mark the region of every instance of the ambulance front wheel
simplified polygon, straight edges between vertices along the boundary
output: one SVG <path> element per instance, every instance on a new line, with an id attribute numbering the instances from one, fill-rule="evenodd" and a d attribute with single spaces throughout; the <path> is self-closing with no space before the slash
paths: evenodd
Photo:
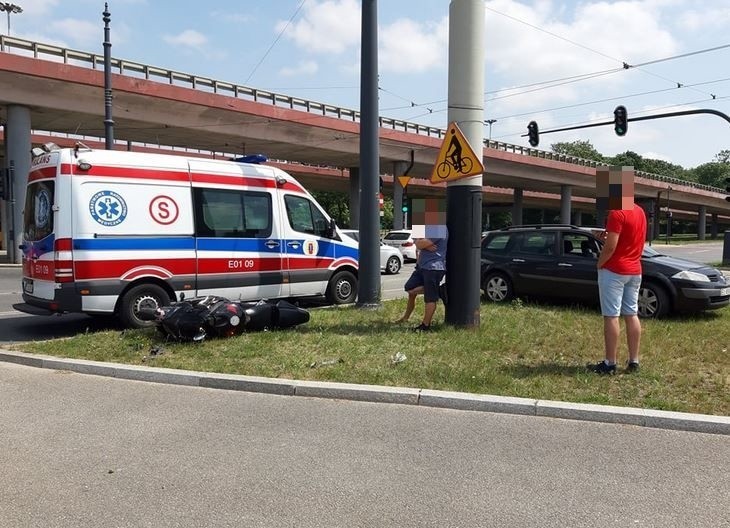
<path id="1" fill-rule="evenodd" d="M 119 317 L 123 325 L 127 328 L 142 328 L 154 326 L 156 322 L 141 319 L 139 315 L 141 309 L 149 308 L 154 310 L 162 306 L 170 304 L 170 298 L 166 291 L 161 287 L 154 284 L 141 284 L 130 289 L 123 297 L 120 304 L 119 313 Z"/>
<path id="2" fill-rule="evenodd" d="M 355 302 L 357 295 L 358 285 L 356 277 L 350 271 L 340 271 L 330 279 L 326 295 L 329 302 L 336 305 L 345 304 L 350 304 Z"/>

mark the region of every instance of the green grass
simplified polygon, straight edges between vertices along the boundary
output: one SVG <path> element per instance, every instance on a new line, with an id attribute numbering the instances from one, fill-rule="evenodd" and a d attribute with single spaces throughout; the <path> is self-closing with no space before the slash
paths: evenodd
<path id="1" fill-rule="evenodd" d="M 108 331 L 78 335 L 69 339 L 32 343 L 16 347 L 27 352 L 77 358 L 202 371 L 251 375 L 288 379 L 319 380 L 436 389 L 576 402 L 583 402 L 724 415 L 730 415 L 730 309 L 644 323 L 640 374 L 602 377 L 586 372 L 585 364 L 602 358 L 602 319 L 596 309 L 527 304 L 517 301 L 507 305 L 483 304 L 480 329 L 461 329 L 442 325 L 435 333 L 419 334 L 409 331 L 420 319 L 421 301 L 409 325 L 391 324 L 404 310 L 405 300 L 385 301 L 378 310 L 366 310 L 353 307 L 311 310 L 311 322 L 289 330 L 252 333 L 225 339 L 209 339 L 200 344 L 166 342 L 156 330 Z M 395 365 L 391 357 L 402 351 L 408 359 Z M 151 347 L 161 347 L 163 354 L 150 358 Z M 625 363 L 626 349 L 622 342 L 620 361 Z M 439 307 L 435 320 L 443 319 L 443 308 Z"/>

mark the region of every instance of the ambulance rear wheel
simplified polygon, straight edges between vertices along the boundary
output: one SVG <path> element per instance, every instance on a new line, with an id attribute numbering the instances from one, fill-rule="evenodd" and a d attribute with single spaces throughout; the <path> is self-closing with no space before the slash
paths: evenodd
<path id="1" fill-rule="evenodd" d="M 160 307 L 170 304 L 170 299 L 166 291 L 162 288 L 154 284 L 141 284 L 130 289 L 123 297 L 120 304 L 119 313 L 119 319 L 126 328 L 144 328 L 154 326 L 156 322 L 143 320 L 139 318 L 139 313 L 141 309 L 149 308 L 154 310 Z"/>
<path id="2" fill-rule="evenodd" d="M 354 303 L 357 296 L 358 283 L 356 278 L 350 271 L 340 271 L 331 278 L 328 286 L 326 296 L 329 302 L 337 305 Z"/>

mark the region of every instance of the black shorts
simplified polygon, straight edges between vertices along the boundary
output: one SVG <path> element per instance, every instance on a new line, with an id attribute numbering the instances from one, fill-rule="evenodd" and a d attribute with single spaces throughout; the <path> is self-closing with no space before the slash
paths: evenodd
<path id="1" fill-rule="evenodd" d="M 420 286 L 424 287 L 424 298 L 425 302 L 438 302 L 439 298 L 439 285 L 445 274 L 445 270 L 434 270 L 422 269 L 417 266 L 410 278 L 406 281 L 404 288 L 407 292 Z"/>

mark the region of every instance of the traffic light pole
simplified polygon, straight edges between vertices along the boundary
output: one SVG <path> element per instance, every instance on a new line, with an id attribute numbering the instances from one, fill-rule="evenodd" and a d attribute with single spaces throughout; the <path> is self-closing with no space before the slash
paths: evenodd
<path id="1" fill-rule="evenodd" d="M 446 262 L 446 284 L 448 300 L 445 319 L 447 324 L 479 330 L 480 321 L 480 247 L 483 173 L 478 175 L 447 182 L 447 224 L 449 235 Z M 477 153 L 482 156 L 484 112 L 484 0 L 451 0 L 449 8 L 448 114 L 448 123 L 457 122 L 470 145 L 478 146 Z"/>
<path id="2" fill-rule="evenodd" d="M 711 109 L 697 109 L 691 110 L 673 112 L 625 119 L 627 122 L 642 121 L 671 117 L 698 114 L 711 114 L 716 115 L 724 119 L 730 123 L 730 116 L 722 112 Z M 602 122 L 563 128 L 540 131 L 539 134 L 544 134 L 595 127 L 610 125 L 616 124 L 614 120 Z M 524 134 L 520 137 L 526 137 L 530 134 Z"/>

